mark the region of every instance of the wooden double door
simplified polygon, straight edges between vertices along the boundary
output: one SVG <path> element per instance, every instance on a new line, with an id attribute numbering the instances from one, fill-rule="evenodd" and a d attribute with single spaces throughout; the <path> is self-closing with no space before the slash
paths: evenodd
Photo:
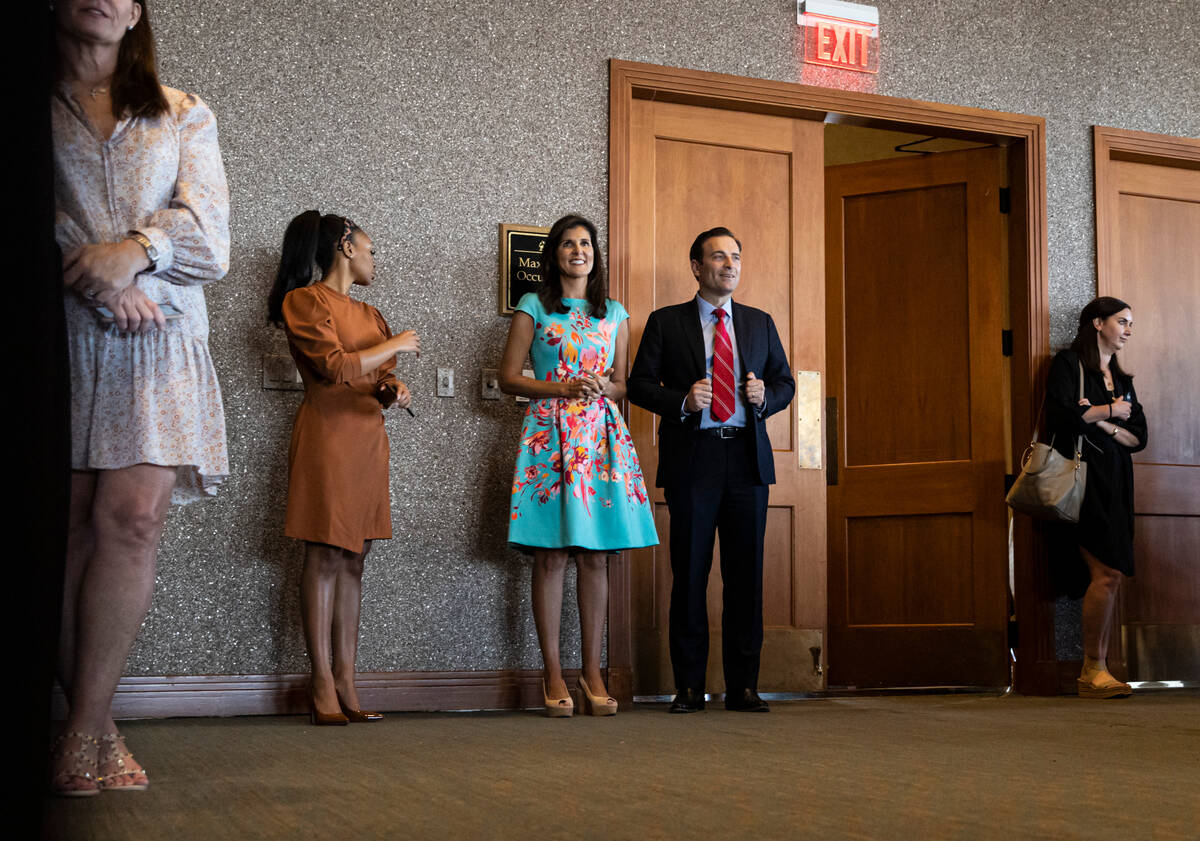
<path id="1" fill-rule="evenodd" d="M 628 274 L 623 285 L 631 314 L 631 351 L 635 353 L 649 311 L 696 295 L 687 249 L 698 231 L 725 224 L 743 239 L 742 280 L 734 299 L 772 313 L 798 382 L 797 400 L 767 423 L 775 452 L 777 483 L 771 488 L 764 575 L 764 643 L 760 691 L 805 691 L 831 685 L 1006 685 L 1007 517 L 1003 502 L 1006 386 L 1001 341 L 1007 292 L 1000 197 L 1003 157 L 994 149 L 830 168 L 824 167 L 824 124 L 817 121 L 634 98 L 630 115 Z M 670 584 L 669 515 L 660 489 L 652 496 L 662 546 L 631 553 L 630 585 L 634 693 L 649 696 L 673 692 L 667 640 Z M 720 563 L 715 561 L 709 591 L 710 646 L 709 691 L 720 691 Z M 631 406 L 630 425 L 648 481 L 654 482 L 657 417 Z"/>

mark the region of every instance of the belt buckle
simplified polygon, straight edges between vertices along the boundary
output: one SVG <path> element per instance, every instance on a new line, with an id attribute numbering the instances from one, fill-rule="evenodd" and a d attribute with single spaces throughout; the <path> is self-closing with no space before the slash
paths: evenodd
<path id="1" fill-rule="evenodd" d="M 726 440 L 735 438 L 739 429 L 731 426 L 723 426 L 719 427 L 718 436 L 721 439 Z"/>

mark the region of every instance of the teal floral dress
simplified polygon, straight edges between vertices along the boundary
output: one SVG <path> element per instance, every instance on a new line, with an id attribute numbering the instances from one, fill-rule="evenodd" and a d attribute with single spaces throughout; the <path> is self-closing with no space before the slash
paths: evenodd
<path id="1" fill-rule="evenodd" d="M 658 544 L 644 478 L 629 431 L 616 405 L 606 397 L 589 401 L 561 398 L 531 399 L 522 425 L 512 489 L 508 542 L 520 549 L 563 548 L 612 552 Z M 537 380 L 566 381 L 587 372 L 602 374 L 612 366 L 619 326 L 629 315 L 617 301 L 608 300 L 606 318 L 594 319 L 584 299 L 562 299 L 570 313 L 547 313 L 535 293 L 524 294 L 516 309 L 531 316 L 535 326 L 531 354 Z"/>

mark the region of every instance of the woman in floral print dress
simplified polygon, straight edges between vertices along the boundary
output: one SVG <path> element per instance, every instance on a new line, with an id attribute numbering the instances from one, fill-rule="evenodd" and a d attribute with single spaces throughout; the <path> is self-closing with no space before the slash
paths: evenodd
<path id="1" fill-rule="evenodd" d="M 556 718 L 572 715 L 573 703 L 561 673 L 559 638 L 564 570 L 569 556 L 576 556 L 583 664 L 580 681 L 586 709 L 594 714 L 615 715 L 617 702 L 608 696 L 599 667 L 607 602 L 607 553 L 658 544 L 642 471 L 630 434 L 615 402 L 624 397 L 628 349 L 628 315 L 620 303 L 607 298 L 607 281 L 592 222 L 571 214 L 557 221 L 548 235 L 542 257 L 543 284 L 539 292 L 526 294 L 517 305 L 500 371 L 501 389 L 531 398 L 520 435 L 512 492 L 509 528 L 509 543 L 534 555 L 532 592 L 534 616 L 544 663 L 543 696 L 547 712 Z M 521 375 L 526 357 L 532 356 L 535 378 Z"/>
<path id="2" fill-rule="evenodd" d="M 55 236 L 62 253 L 72 399 L 72 477 L 58 673 L 70 705 L 66 725 L 53 750 L 51 787 L 55 794 L 73 796 L 147 789 L 148 776 L 128 751 L 109 712 L 129 652 L 149 607 L 154 586 L 157 548 L 170 502 L 183 503 L 211 496 L 229 471 L 222 401 L 207 342 L 209 324 L 202 287 L 225 276 L 229 259 L 228 194 L 213 112 L 196 96 L 159 85 L 145 1 L 119 0 L 102 3 L 60 0 L 53 5 L 58 65 L 51 107 L 55 174 Z"/>

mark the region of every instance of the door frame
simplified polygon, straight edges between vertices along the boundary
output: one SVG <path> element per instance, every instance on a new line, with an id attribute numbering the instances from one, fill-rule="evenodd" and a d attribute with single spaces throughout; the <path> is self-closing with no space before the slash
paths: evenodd
<path id="1" fill-rule="evenodd" d="M 1010 453 L 1021 454 L 1036 416 L 1049 353 L 1049 328 L 1045 120 L 1039 117 L 986 110 L 612 59 L 610 63 L 609 190 L 608 232 L 610 277 L 614 297 L 625 300 L 630 272 L 630 184 L 631 107 L 633 99 L 653 99 L 721 109 L 911 132 L 929 131 L 943 136 L 1007 146 L 1011 205 L 1009 237 L 1009 298 L 1013 338 Z M 1054 643 L 1054 601 L 1031 520 L 1020 516 L 1014 519 L 1015 596 L 1020 633 L 1015 685 L 1024 694 L 1056 694 L 1059 682 Z M 609 565 L 610 592 L 608 650 L 610 691 L 624 702 L 632 698 L 632 642 L 629 558 L 625 555 Z"/>
<path id="2" fill-rule="evenodd" d="M 1095 228 L 1097 263 L 1097 295 L 1107 295 L 1113 290 L 1113 278 L 1116 268 L 1113 264 L 1111 237 L 1118 212 L 1111 199 L 1112 161 L 1122 161 L 1190 169 L 1200 169 L 1200 139 L 1195 139 L 1113 128 L 1096 125 L 1093 127 L 1094 157 Z"/>

